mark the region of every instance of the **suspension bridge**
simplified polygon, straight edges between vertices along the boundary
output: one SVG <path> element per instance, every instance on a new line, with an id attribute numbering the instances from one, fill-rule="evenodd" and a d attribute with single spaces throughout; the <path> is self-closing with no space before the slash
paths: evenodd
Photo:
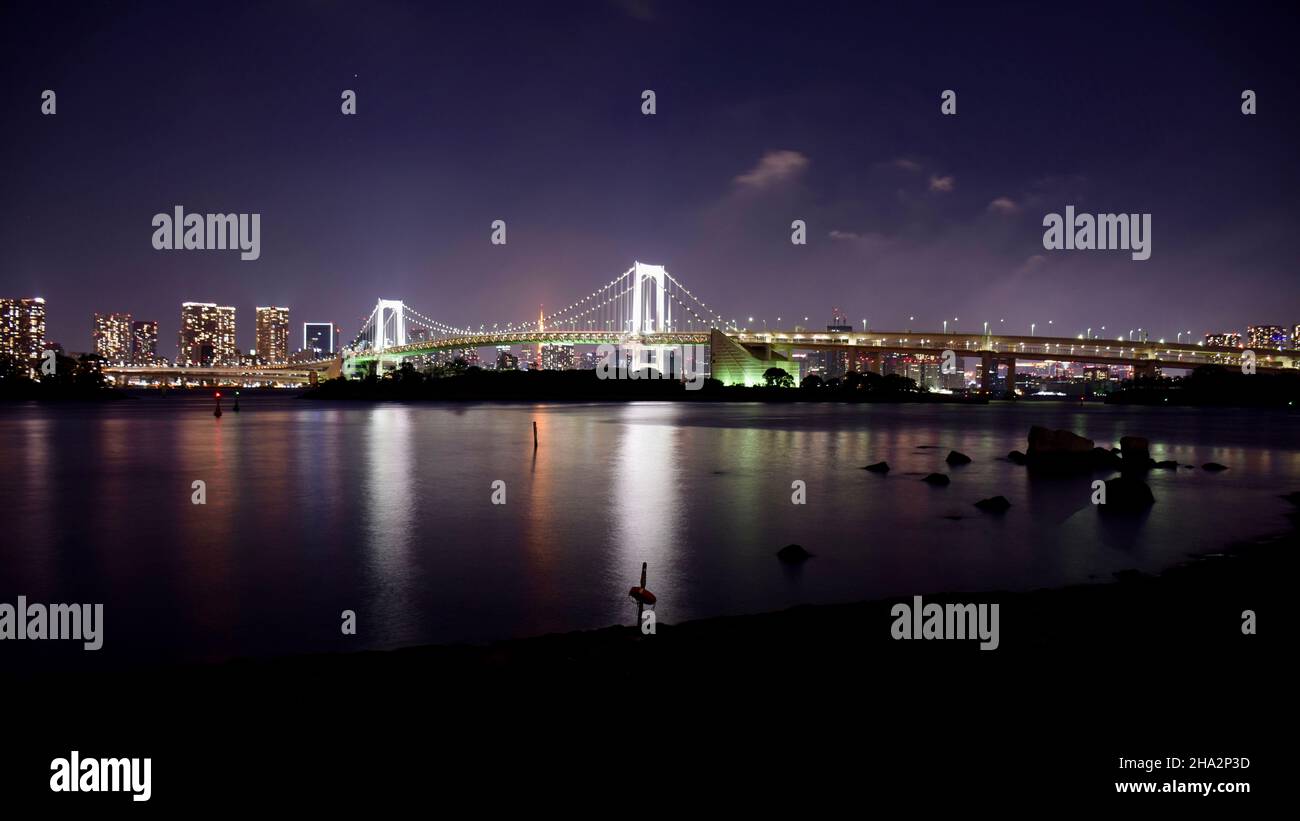
<path id="1" fill-rule="evenodd" d="M 763 384 L 763 372 L 774 366 L 798 376 L 794 351 L 842 351 L 857 365 L 880 372 L 889 356 L 900 355 L 935 364 L 946 351 L 980 360 L 981 386 L 990 393 L 999 367 L 1005 368 L 1007 384 L 1014 384 L 1016 361 L 1049 361 L 1132 367 L 1137 374 L 1151 374 L 1160 369 L 1190 369 L 1200 365 L 1241 366 L 1244 352 L 1236 348 L 1147 340 L 1136 341 L 987 333 L 891 331 L 816 330 L 756 330 L 741 326 L 701 300 L 662 266 L 635 262 L 624 273 L 560 309 L 518 322 L 471 326 L 439 321 L 399 299 L 379 299 L 356 335 L 336 359 L 239 370 L 247 377 L 303 381 L 319 376 L 354 376 L 398 366 L 403 359 L 452 351 L 501 346 L 616 345 L 665 346 L 708 345 L 707 364 L 712 377 L 726 384 Z M 1300 362 L 1300 351 L 1255 349 L 1255 368 L 1264 372 L 1295 368 Z M 169 368 L 170 375 L 182 371 L 194 378 L 231 378 L 230 369 Z M 110 371 L 134 372 L 130 367 Z"/>

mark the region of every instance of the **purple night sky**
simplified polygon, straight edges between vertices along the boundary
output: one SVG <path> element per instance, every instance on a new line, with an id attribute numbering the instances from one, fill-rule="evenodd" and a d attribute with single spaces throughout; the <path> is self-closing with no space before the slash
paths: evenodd
<path id="1" fill-rule="evenodd" d="M 74 352 L 91 348 L 91 313 L 121 311 L 160 322 L 160 353 L 173 357 L 181 301 L 211 301 L 239 308 L 239 346 L 251 347 L 256 305 L 288 305 L 297 340 L 302 321 L 335 321 L 350 339 L 378 297 L 399 298 L 433 317 L 455 325 L 518 321 L 569 303 L 640 261 L 659 263 L 726 316 L 829 322 L 832 305 L 878 329 L 938 329 L 946 317 L 973 331 L 986 319 L 1021 334 L 1052 319 L 1059 336 L 1105 325 L 1110 336 L 1141 326 L 1153 337 L 1300 322 L 1300 277 L 1296 277 L 1298 62 L 1284 11 L 1239 2 L 1228 17 L 1172 4 L 953 9 L 921 3 L 870 10 L 860 3 L 740 4 L 627 0 L 620 2 L 470 4 L 302 2 L 197 4 L 9 2 L 0 13 L 1 296 L 44 296 L 50 337 Z M 1153 254 L 1146 262 L 1122 252 L 1044 251 L 1042 218 L 1069 205 L 1086 212 L 1151 213 Z M 150 218 L 179 204 L 189 212 L 261 213 L 261 258 L 247 263 L 232 251 L 154 251 Z M 940 116 L 940 91 L 958 91 L 958 116 Z M 1247 87 L 1258 93 L 1258 115 L 1242 116 L 1240 96 Z M 358 92 L 358 116 L 340 114 L 341 90 Z M 508 246 L 489 244 L 494 219 L 508 221 Z M 793 219 L 808 222 L 808 245 L 790 244 Z M 58 114 L 40 114 L 41 91 L 56 90 Z M 640 114 L 642 89 L 657 92 L 657 114 Z"/>

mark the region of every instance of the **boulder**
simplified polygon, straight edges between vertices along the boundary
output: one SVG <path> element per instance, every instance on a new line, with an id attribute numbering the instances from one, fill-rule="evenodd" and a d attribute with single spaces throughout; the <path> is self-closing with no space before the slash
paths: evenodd
<path id="1" fill-rule="evenodd" d="M 1097 457 L 1093 441 L 1065 430 L 1051 430 L 1038 426 L 1032 426 L 1029 432 L 1029 444 L 1026 453 L 1027 464 L 1033 468 L 1057 472 L 1066 472 L 1080 470 L 1090 470 L 1097 467 Z"/>
<path id="2" fill-rule="evenodd" d="M 1002 513 L 1009 509 L 1011 505 L 1009 501 L 1003 496 L 999 495 L 994 497 L 983 499 L 975 503 L 976 507 L 986 512 L 995 513 Z"/>
<path id="3" fill-rule="evenodd" d="M 814 556 L 801 546 L 797 544 L 789 544 L 778 551 L 777 556 L 782 562 L 789 563 L 800 563 Z"/>
<path id="4" fill-rule="evenodd" d="M 1094 446 L 1093 441 L 1065 430 L 1052 430 L 1039 426 L 1032 426 L 1029 432 L 1027 456 L 1032 459 L 1060 455 L 1085 455 L 1090 453 Z"/>
<path id="5" fill-rule="evenodd" d="M 970 457 L 960 452 L 951 449 L 945 460 L 948 465 L 963 465 L 968 464 L 972 461 Z"/>
<path id="6" fill-rule="evenodd" d="M 870 472 L 879 473 L 889 473 L 890 467 L 886 461 L 882 461 L 864 467 L 863 469 Z"/>
<path id="7" fill-rule="evenodd" d="M 1122 462 L 1122 468 L 1127 471 L 1145 471 L 1154 466 L 1154 462 L 1151 458 L 1149 452 L 1149 442 L 1146 438 L 1133 436 L 1125 436 L 1120 439 Z"/>
<path id="8" fill-rule="evenodd" d="M 1121 511 L 1142 510 L 1154 504 L 1155 499 L 1146 483 L 1139 479 L 1128 476 L 1121 476 L 1106 481 L 1106 504 L 1098 506 L 1104 510 Z"/>
<path id="9" fill-rule="evenodd" d="M 1154 465 L 1155 468 L 1160 469 L 1174 470 L 1179 467 L 1178 462 L 1173 460 L 1163 460 L 1165 461 L 1156 462 Z"/>
<path id="10" fill-rule="evenodd" d="M 939 473 L 931 473 L 924 477 L 922 481 L 935 486 L 946 486 L 950 484 L 950 479 L 947 475 Z"/>
<path id="11" fill-rule="evenodd" d="M 1015 464 L 1022 465 L 1026 464 L 1026 454 L 1017 450 L 1013 450 L 1008 453 L 1007 460 Z"/>
<path id="12" fill-rule="evenodd" d="M 1207 462 L 1201 466 L 1203 470 L 1214 472 L 1224 471 L 1229 469 L 1228 467 L 1216 462 Z"/>

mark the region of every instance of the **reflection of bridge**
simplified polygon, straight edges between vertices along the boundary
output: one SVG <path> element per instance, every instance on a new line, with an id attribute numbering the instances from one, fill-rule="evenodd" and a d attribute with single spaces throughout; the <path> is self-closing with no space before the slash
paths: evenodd
<path id="1" fill-rule="evenodd" d="M 999 366 L 1006 367 L 1008 384 L 1014 384 L 1016 361 L 1047 361 L 1133 367 L 1136 374 L 1153 373 L 1159 368 L 1188 369 L 1206 364 L 1239 367 L 1243 350 L 1176 343 L 989 334 L 791 330 L 753 331 L 726 320 L 660 266 L 637 263 L 618 277 L 562 309 L 526 322 L 462 328 L 432 319 L 399 300 L 379 300 L 360 330 L 338 360 L 249 368 L 105 368 L 105 373 L 128 376 L 136 374 L 176 379 L 217 379 L 307 383 L 314 373 L 330 376 L 383 370 L 397 365 L 403 358 L 495 346 L 599 345 L 636 343 L 647 347 L 708 344 L 712 376 L 728 384 L 761 384 L 763 371 L 776 366 L 798 374 L 791 356 L 794 351 L 841 351 L 879 373 L 888 356 L 899 355 L 937 364 L 944 351 L 951 350 L 958 357 L 980 358 L 983 390 L 990 391 Z M 1300 362 L 1300 350 L 1255 350 L 1258 371 L 1295 368 Z"/>

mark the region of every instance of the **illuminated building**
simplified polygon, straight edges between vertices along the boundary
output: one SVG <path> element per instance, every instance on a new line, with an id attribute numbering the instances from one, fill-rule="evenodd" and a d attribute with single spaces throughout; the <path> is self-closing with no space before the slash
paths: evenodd
<path id="1" fill-rule="evenodd" d="M 312 322 L 303 324 L 303 339 L 302 350 L 315 353 L 322 357 L 332 355 L 335 351 L 335 329 L 333 323 L 325 322 Z"/>
<path id="2" fill-rule="evenodd" d="M 0 299 L 0 356 L 24 362 L 34 371 L 45 347 L 45 323 L 46 315 L 44 299 L 38 298 Z"/>
<path id="3" fill-rule="evenodd" d="M 519 359 L 511 353 L 509 346 L 497 346 L 497 357 L 496 366 L 497 370 L 517 370 L 519 367 Z"/>
<path id="4" fill-rule="evenodd" d="M 256 356 L 263 364 L 284 364 L 288 359 L 289 309 L 285 307 L 256 307 Z"/>
<path id="5" fill-rule="evenodd" d="M 574 370 L 574 349 L 572 345 L 547 345 L 542 348 L 542 370 Z"/>
<path id="6" fill-rule="evenodd" d="M 233 366 L 238 365 L 240 355 L 235 343 L 235 308 L 207 303 L 182 302 L 181 325 L 178 340 L 178 353 L 177 364 L 184 366 Z"/>
<path id="7" fill-rule="evenodd" d="M 1204 338 L 1204 345 L 1210 347 L 1222 347 L 1241 348 L 1241 334 L 1233 332 L 1226 332 L 1215 334 L 1206 334 Z"/>
<path id="8" fill-rule="evenodd" d="M 133 321 L 132 326 L 131 355 L 132 364 L 142 365 L 155 364 L 158 360 L 158 325 L 156 321 Z"/>
<path id="9" fill-rule="evenodd" d="M 1247 331 L 1247 346 L 1252 349 L 1263 348 L 1285 349 L 1290 347 L 1290 338 L 1286 329 L 1282 326 L 1270 325 L 1261 325 L 1257 326 L 1248 326 Z"/>
<path id="10" fill-rule="evenodd" d="M 132 317 L 130 313 L 118 313 L 102 314 L 93 314 L 94 326 L 93 330 L 94 350 L 106 363 L 113 365 L 122 365 L 130 362 L 133 336 Z"/>

